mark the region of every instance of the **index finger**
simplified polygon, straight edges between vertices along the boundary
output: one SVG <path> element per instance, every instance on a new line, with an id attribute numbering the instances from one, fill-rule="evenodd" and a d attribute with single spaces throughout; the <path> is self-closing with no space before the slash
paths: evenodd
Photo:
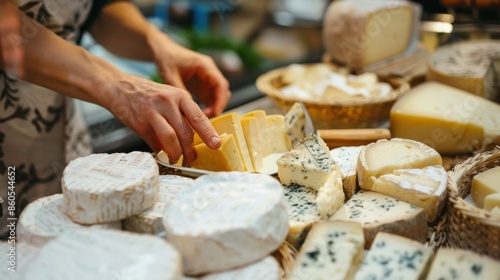
<path id="1" fill-rule="evenodd" d="M 206 115 L 202 111 L 198 105 L 191 99 L 185 97 L 180 103 L 180 109 L 188 122 L 193 129 L 207 145 L 210 149 L 215 149 L 219 148 L 221 144 L 221 140 L 218 134 Z"/>

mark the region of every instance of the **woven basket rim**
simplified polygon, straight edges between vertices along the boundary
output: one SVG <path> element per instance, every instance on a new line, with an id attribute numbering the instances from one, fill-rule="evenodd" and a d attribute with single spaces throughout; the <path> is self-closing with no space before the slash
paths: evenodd
<path id="1" fill-rule="evenodd" d="M 465 200 L 465 198 L 470 192 L 470 186 L 458 186 L 459 180 L 467 173 L 480 166 L 484 166 L 492 168 L 496 167 L 500 165 L 493 165 L 494 160 L 500 160 L 500 146 L 497 146 L 496 148 L 490 151 L 478 154 L 456 165 L 452 170 L 448 172 L 448 190 L 450 195 L 449 200 L 453 206 L 449 211 L 454 211 L 453 209 L 460 211 L 462 215 L 465 215 L 475 220 L 484 224 L 493 226 L 500 227 L 500 217 L 493 215 L 488 211 L 473 205 Z M 463 197 L 458 194 L 462 191 L 462 188 L 469 188 L 469 190 L 463 193 Z M 492 162 L 491 166 L 487 165 Z"/>
<path id="2" fill-rule="evenodd" d="M 359 106 L 377 105 L 395 101 L 410 91 L 410 84 L 405 79 L 396 77 L 384 78 L 379 77 L 382 81 L 386 81 L 394 87 L 393 84 L 397 84 L 399 86 L 393 90 L 389 97 L 367 98 L 352 100 L 347 99 L 345 100 L 318 100 L 292 97 L 283 95 L 279 88 L 272 85 L 272 82 L 276 79 L 280 78 L 283 73 L 287 68 L 287 66 L 271 70 L 259 76 L 256 81 L 256 86 L 259 91 L 268 96 L 273 97 L 290 102 L 300 102 L 311 105 L 330 106 L 350 106 L 354 107 Z M 325 63 L 313 63 L 311 64 L 304 64 L 304 66 L 309 67 L 321 64 L 327 64 Z"/>

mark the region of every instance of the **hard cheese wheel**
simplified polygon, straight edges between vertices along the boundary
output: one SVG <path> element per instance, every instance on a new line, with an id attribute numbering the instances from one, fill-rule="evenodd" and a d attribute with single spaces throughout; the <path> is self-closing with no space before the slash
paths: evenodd
<path id="1" fill-rule="evenodd" d="M 122 153 L 108 154 L 96 154 L 76 159 L 70 162 L 63 172 L 62 187 L 66 207 L 69 215 L 73 221 L 84 224 L 105 223 L 120 220 L 140 213 L 152 206 L 158 196 L 158 183 L 159 169 L 154 159 L 149 153 L 141 152 L 134 152 L 126 154 Z"/>
<path id="2" fill-rule="evenodd" d="M 53 240 L 42 247 L 37 258 L 32 261 L 26 275 L 26 280 L 54 280 L 87 279 L 97 280 L 124 279 L 172 280 L 181 278 L 181 258 L 178 252 L 167 242 L 159 237 L 129 233 L 121 231 L 97 229 L 81 229 L 66 232 L 61 236 Z"/>
<path id="3" fill-rule="evenodd" d="M 66 207 L 65 207 L 62 194 L 56 194 L 51 196 L 41 198 L 29 204 L 22 213 L 18 221 L 17 236 L 19 242 L 28 243 L 37 246 L 42 246 L 47 242 L 59 236 L 68 230 L 80 228 L 85 226 L 76 223 L 71 220 L 67 214 Z M 121 229 L 121 221 L 94 225 L 90 227 L 96 227 L 117 229 Z"/>
<path id="4" fill-rule="evenodd" d="M 199 279 L 202 280 L 252 280 L 280 280 L 280 269 L 279 265 L 273 257 L 269 256 L 256 262 L 243 267 L 223 272 L 207 275 Z"/>
<path id="5" fill-rule="evenodd" d="M 179 193 L 173 203 L 166 208 L 163 220 L 169 241 L 177 248 L 183 257 L 184 271 L 186 275 L 194 275 L 231 269 L 251 263 L 268 255 L 281 246 L 288 232 L 287 211 L 281 186 L 277 180 L 267 175 L 236 172 L 220 172 L 220 173 L 202 176 L 195 180 L 192 188 Z"/>

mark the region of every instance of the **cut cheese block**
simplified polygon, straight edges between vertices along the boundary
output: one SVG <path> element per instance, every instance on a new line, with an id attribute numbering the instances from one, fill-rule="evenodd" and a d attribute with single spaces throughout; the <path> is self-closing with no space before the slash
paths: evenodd
<path id="1" fill-rule="evenodd" d="M 204 143 L 201 143 L 194 146 L 197 154 L 197 159 L 191 163 L 191 167 L 204 170 L 215 171 L 246 171 L 245 164 L 239 151 L 237 143 L 233 134 L 228 134 L 224 133 L 220 135 L 222 145 L 219 148 L 214 150 L 210 148 Z"/>
<path id="2" fill-rule="evenodd" d="M 267 115 L 266 118 L 266 123 L 267 129 L 265 133 L 266 141 L 268 141 L 270 148 L 270 153 L 281 153 L 289 151 L 286 141 L 285 136 L 285 131 L 284 116 L 280 115 Z"/>
<path id="3" fill-rule="evenodd" d="M 180 254 L 166 241 L 158 237 L 113 230 L 93 229 L 80 229 L 67 232 L 43 246 L 36 259 L 32 261 L 26 275 L 26 280 L 53 280 L 86 279 L 102 280 L 117 279 L 148 279 L 155 280 L 180 279 L 182 266 Z M 55 269 L 48 269 L 50 267 Z"/>
<path id="4" fill-rule="evenodd" d="M 500 105 L 480 97 L 437 82 L 426 82 L 414 88 L 407 94 L 397 101 L 392 108 L 390 113 L 391 133 L 393 137 L 407 138 L 422 142 L 432 147 L 442 154 L 456 154 L 482 150 L 492 143 L 500 145 Z"/>
<path id="5" fill-rule="evenodd" d="M 249 117 L 249 116 L 258 118 L 257 119 L 259 128 L 259 131 L 261 131 L 261 138 L 259 138 L 259 142 L 261 143 L 262 147 L 262 149 L 263 157 L 268 155 L 271 154 L 271 150 L 270 145 L 265 133 L 266 133 L 267 129 L 266 116 L 266 112 L 263 110 L 255 110 L 242 115 L 242 118 Z"/>
<path id="6" fill-rule="evenodd" d="M 288 150 L 292 149 L 300 140 L 306 137 L 305 127 L 306 123 L 305 115 L 299 103 L 295 103 L 287 113 L 286 113 L 284 121 L 285 123 L 285 132 L 286 142 Z"/>
<path id="7" fill-rule="evenodd" d="M 500 74 L 494 67 L 494 61 L 500 61 L 500 41 L 481 41 L 468 41 L 445 45 L 438 48 L 431 58 L 428 69 L 428 80 L 440 82 L 448 85 L 491 100 L 497 100 L 499 90 L 498 85 L 495 84 L 496 80 Z"/>
<path id="8" fill-rule="evenodd" d="M 122 153 L 108 154 L 96 154 L 75 159 L 68 164 L 64 170 L 62 180 L 62 189 L 64 196 L 64 201 L 70 218 L 77 223 L 86 224 L 104 223 L 116 221 L 138 214 L 152 206 L 158 197 L 158 181 L 159 171 L 158 166 L 151 154 L 144 152 L 133 152 L 126 154 Z"/>
<path id="9" fill-rule="evenodd" d="M 376 178 L 386 174 L 390 174 L 397 169 L 405 169 L 422 168 L 427 166 L 442 165 L 442 158 L 435 150 L 424 144 L 419 142 L 407 139 L 394 138 L 390 140 L 383 139 L 368 145 L 361 150 L 357 164 L 357 173 L 359 185 L 361 188 L 370 190 Z"/>
<path id="10" fill-rule="evenodd" d="M 231 270 L 218 273 L 210 274 L 200 278 L 200 280 L 257 280 L 280 280 L 280 273 L 281 275 L 280 267 L 277 261 L 273 257 L 269 256 L 263 259 L 249 265 Z"/>
<path id="11" fill-rule="evenodd" d="M 159 175 L 159 195 L 158 199 L 153 206 L 140 214 L 123 220 L 122 224 L 124 230 L 140 233 L 144 233 L 156 235 L 163 234 L 165 231 L 162 220 L 163 214 L 166 207 L 174 198 L 177 193 L 182 190 L 191 187 L 193 183 L 193 179 L 185 177 L 173 175 Z"/>
<path id="12" fill-rule="evenodd" d="M 483 172 L 474 176 L 471 185 L 471 195 L 473 200 L 479 208 L 483 208 L 485 201 L 485 197 L 491 194 L 500 193 L 500 167 L 496 167 Z"/>
<path id="13" fill-rule="evenodd" d="M 493 193 L 495 194 L 491 194 L 485 197 L 484 205 L 484 209 L 490 211 L 494 210 L 496 208 L 500 208 L 500 193 Z"/>
<path id="14" fill-rule="evenodd" d="M 405 1 L 334 1 L 327 9 L 323 25 L 323 40 L 325 48 L 330 57 L 337 62 L 354 67 L 361 67 L 388 59 L 406 52 L 412 47 L 411 43 L 414 32 L 413 24 L 415 15 L 411 4 Z"/>
<path id="15" fill-rule="evenodd" d="M 396 170 L 391 174 L 382 175 L 374 181 L 371 190 L 397 199 L 422 208 L 426 211 L 427 218 L 430 222 L 434 221 L 438 216 L 446 202 L 447 192 L 447 174 L 445 169 L 440 166 L 429 166 L 422 169 L 402 169 Z"/>
<path id="16" fill-rule="evenodd" d="M 0 262 L 2 265 L 0 268 L 0 279 L 5 280 L 25 280 L 27 276 L 25 276 L 27 269 L 31 266 L 31 262 L 37 257 L 39 252 L 39 248 L 26 243 L 13 243 L 11 238 L 11 243 L 5 241 L 0 241 Z"/>
<path id="17" fill-rule="evenodd" d="M 263 153 L 262 142 L 259 141 L 263 136 L 261 131 L 260 131 L 257 118 L 249 116 L 250 117 L 245 117 L 240 119 L 242 128 L 244 133 L 247 145 L 254 170 L 257 171 L 262 170 L 263 166 Z"/>
<path id="18" fill-rule="evenodd" d="M 491 215 L 500 218 L 500 207 L 494 207 L 490 212 Z"/>
<path id="19" fill-rule="evenodd" d="M 336 170 L 330 173 L 325 183 L 318 189 L 317 194 L 317 200 L 318 210 L 321 217 L 325 219 L 329 217 L 333 214 L 344 204 L 345 200 L 345 196 L 342 187 L 342 175 L 340 171 L 337 166 Z"/>
<path id="20" fill-rule="evenodd" d="M 350 199 L 355 193 L 357 188 L 357 184 L 356 167 L 358 158 L 361 151 L 364 146 L 350 146 L 348 147 L 339 147 L 331 150 L 330 154 L 332 158 L 338 165 L 342 173 L 343 188 L 346 200 Z"/>
<path id="21" fill-rule="evenodd" d="M 440 248 L 437 253 L 433 261 L 429 272 L 426 279 L 431 280 L 477 280 L 481 279 L 496 280 L 500 280 L 500 262 L 489 257 L 480 255 L 473 252 L 460 249 Z"/>
<path id="22" fill-rule="evenodd" d="M 205 273 L 218 272 L 249 264 L 263 258 L 281 246 L 288 232 L 288 219 L 285 201 L 281 184 L 275 179 L 267 175 L 250 173 L 234 172 L 220 172 L 197 178 L 192 187 L 179 193 L 170 205 L 166 208 L 163 220 L 168 238 L 180 252 L 183 257 L 184 273 L 188 275 L 196 275 Z"/>
<path id="23" fill-rule="evenodd" d="M 360 190 L 333 215 L 329 220 L 341 220 L 358 222 L 363 225 L 365 240 L 365 246 L 368 248 L 378 232 L 385 232 L 399 235 L 422 242 L 426 241 L 428 224 L 427 223 L 425 213 L 423 209 L 384 195 L 369 191 Z"/>
<path id="24" fill-rule="evenodd" d="M 352 222 L 323 222 L 315 223 L 308 235 L 304 244 L 300 250 L 295 263 L 287 279 L 300 279 L 323 280 L 336 279 L 351 279 L 363 257 L 364 245 L 363 229 L 360 224 Z"/>
<path id="25" fill-rule="evenodd" d="M 71 220 L 67 214 L 62 193 L 40 198 L 29 204 L 22 212 L 17 225 L 17 237 L 19 242 L 40 247 L 49 241 L 59 236 L 65 231 L 84 227 L 84 226 L 76 223 Z M 121 221 L 116 221 L 108 223 L 92 225 L 91 227 L 95 227 L 117 229 L 121 229 Z"/>
<path id="26" fill-rule="evenodd" d="M 388 233 L 380 232 L 377 235 L 368 253 L 364 258 L 362 265 L 354 277 L 355 280 L 376 279 L 396 279 L 415 280 L 424 279 L 433 254 L 432 249 L 424 246 L 422 243 L 406 238 Z"/>

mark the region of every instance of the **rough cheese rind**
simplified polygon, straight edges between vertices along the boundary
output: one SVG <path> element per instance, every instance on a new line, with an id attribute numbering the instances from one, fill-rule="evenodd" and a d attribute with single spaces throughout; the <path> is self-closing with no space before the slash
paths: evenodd
<path id="1" fill-rule="evenodd" d="M 496 280 L 500 280 L 500 262 L 489 257 L 485 256 L 469 251 L 461 249 L 440 248 L 437 253 L 433 261 L 429 272 L 426 279 L 429 280 L 477 280 L 481 279 Z"/>
<path id="2" fill-rule="evenodd" d="M 68 214 L 73 221 L 84 224 L 103 223 L 117 221 L 140 213 L 152 206 L 158 197 L 158 179 L 159 173 L 158 166 L 151 154 L 143 152 L 133 152 L 126 154 L 122 153 L 108 154 L 96 154 L 75 159 L 68 164 L 63 173 L 62 184 L 64 199 Z"/>
<path id="3" fill-rule="evenodd" d="M 422 243 L 396 235 L 382 232 L 378 233 L 362 263 L 361 267 L 356 273 L 354 280 L 379 279 L 397 279 L 414 280 L 425 279 L 425 275 L 427 271 L 428 266 L 433 255 L 432 249 L 423 245 Z"/>
<path id="4" fill-rule="evenodd" d="M 26 280 L 26 272 L 31 265 L 32 261 L 37 257 L 39 252 L 39 248 L 26 243 L 12 243 L 10 244 L 6 241 L 0 241 L 0 262 L 2 265 L 0 268 L 0 279 L 5 280 Z"/>
<path id="5" fill-rule="evenodd" d="M 64 234 L 48 243 L 41 249 L 38 256 L 31 264 L 26 275 L 26 280 L 53 280 L 86 279 L 102 280 L 117 279 L 144 279 L 173 280 L 180 279 L 182 266 L 180 254 L 168 242 L 161 238 L 149 235 L 143 235 L 121 231 L 97 229 L 80 229 L 65 232 Z M 51 266 L 55 269 L 46 269 Z"/>
<path id="6" fill-rule="evenodd" d="M 289 150 L 293 148 L 300 140 L 306 137 L 305 127 L 306 123 L 305 115 L 299 103 L 295 103 L 291 108 L 286 114 L 284 119 L 285 127 L 285 131 L 286 135 L 285 135 L 287 142 L 287 146 Z"/>
<path id="7" fill-rule="evenodd" d="M 383 139 L 365 146 L 360 153 L 357 164 L 357 173 L 359 186 L 364 189 L 370 190 L 376 178 L 386 174 L 390 174 L 397 169 L 403 169 L 422 168 L 427 166 L 442 165 L 442 158 L 434 149 L 422 143 L 413 140 L 397 138 L 389 140 Z"/>
<path id="8" fill-rule="evenodd" d="M 22 212 L 17 225 L 17 235 L 18 241 L 40 247 L 49 241 L 63 234 L 65 231 L 85 227 L 72 221 L 68 215 L 64 202 L 63 194 L 56 194 L 51 196 L 41 198 L 29 204 Z M 121 220 L 109 223 L 90 225 L 90 227 L 117 229 L 121 229 Z"/>
<path id="9" fill-rule="evenodd" d="M 340 147 L 330 150 L 330 154 L 333 160 L 337 163 L 340 168 L 342 175 L 343 188 L 346 200 L 350 199 L 355 193 L 357 188 L 357 181 L 356 170 L 357 162 L 359 155 L 361 151 L 364 146 L 351 146 L 349 147 Z"/>
<path id="10" fill-rule="evenodd" d="M 281 185 L 277 180 L 267 175 L 236 172 L 222 172 L 215 174 L 207 175 L 197 178 L 192 187 L 179 193 L 173 203 L 167 206 L 163 219 L 168 238 L 180 252 L 184 261 L 184 273 L 188 275 L 195 275 L 221 271 L 231 269 L 254 262 L 266 256 L 281 246 L 288 232 L 288 219 L 286 206 Z"/>
<path id="11" fill-rule="evenodd" d="M 200 280 L 257 280 L 280 280 L 280 267 L 277 261 L 273 257 L 269 256 L 263 259 L 251 264 L 238 268 L 231 270 L 207 275 L 200 278 Z"/>
<path id="12" fill-rule="evenodd" d="M 365 246 L 368 248 L 378 232 L 386 232 L 395 234 L 422 242 L 426 240 L 428 226 L 425 213 L 423 209 L 384 195 L 370 191 L 360 190 L 335 213 L 329 220 L 336 220 L 353 221 L 362 224 L 364 230 L 365 242 Z"/>
<path id="13" fill-rule="evenodd" d="M 165 231 L 162 220 L 165 208 L 174 198 L 177 193 L 182 190 L 191 187 L 194 181 L 190 178 L 174 175 L 159 175 L 159 195 L 158 199 L 152 207 L 137 215 L 123 220 L 122 224 L 124 230 L 140 233 L 144 233 L 156 235 L 163 234 Z"/>
<path id="14" fill-rule="evenodd" d="M 371 190 L 397 199 L 422 208 L 426 211 L 427 218 L 430 222 L 434 221 L 440 213 L 446 202 L 447 192 L 447 171 L 441 166 L 429 166 L 421 169 L 401 169 L 393 171 L 393 173 L 380 176 L 379 178 L 375 179 Z"/>
<path id="15" fill-rule="evenodd" d="M 435 149 L 442 154 L 450 154 L 465 153 L 483 150 L 492 144 L 500 144 L 500 105 L 470 93 L 436 82 L 426 82 L 414 88 L 407 94 L 398 100 L 393 106 L 390 113 L 391 133 L 393 137 L 406 138 L 422 142 Z"/>
<path id="16" fill-rule="evenodd" d="M 360 224 L 353 222 L 345 222 L 338 221 L 334 222 L 319 222 L 314 224 L 298 254 L 296 261 L 287 279 L 305 279 L 323 280 L 333 279 L 351 279 L 363 257 L 364 245 L 363 229 Z"/>

